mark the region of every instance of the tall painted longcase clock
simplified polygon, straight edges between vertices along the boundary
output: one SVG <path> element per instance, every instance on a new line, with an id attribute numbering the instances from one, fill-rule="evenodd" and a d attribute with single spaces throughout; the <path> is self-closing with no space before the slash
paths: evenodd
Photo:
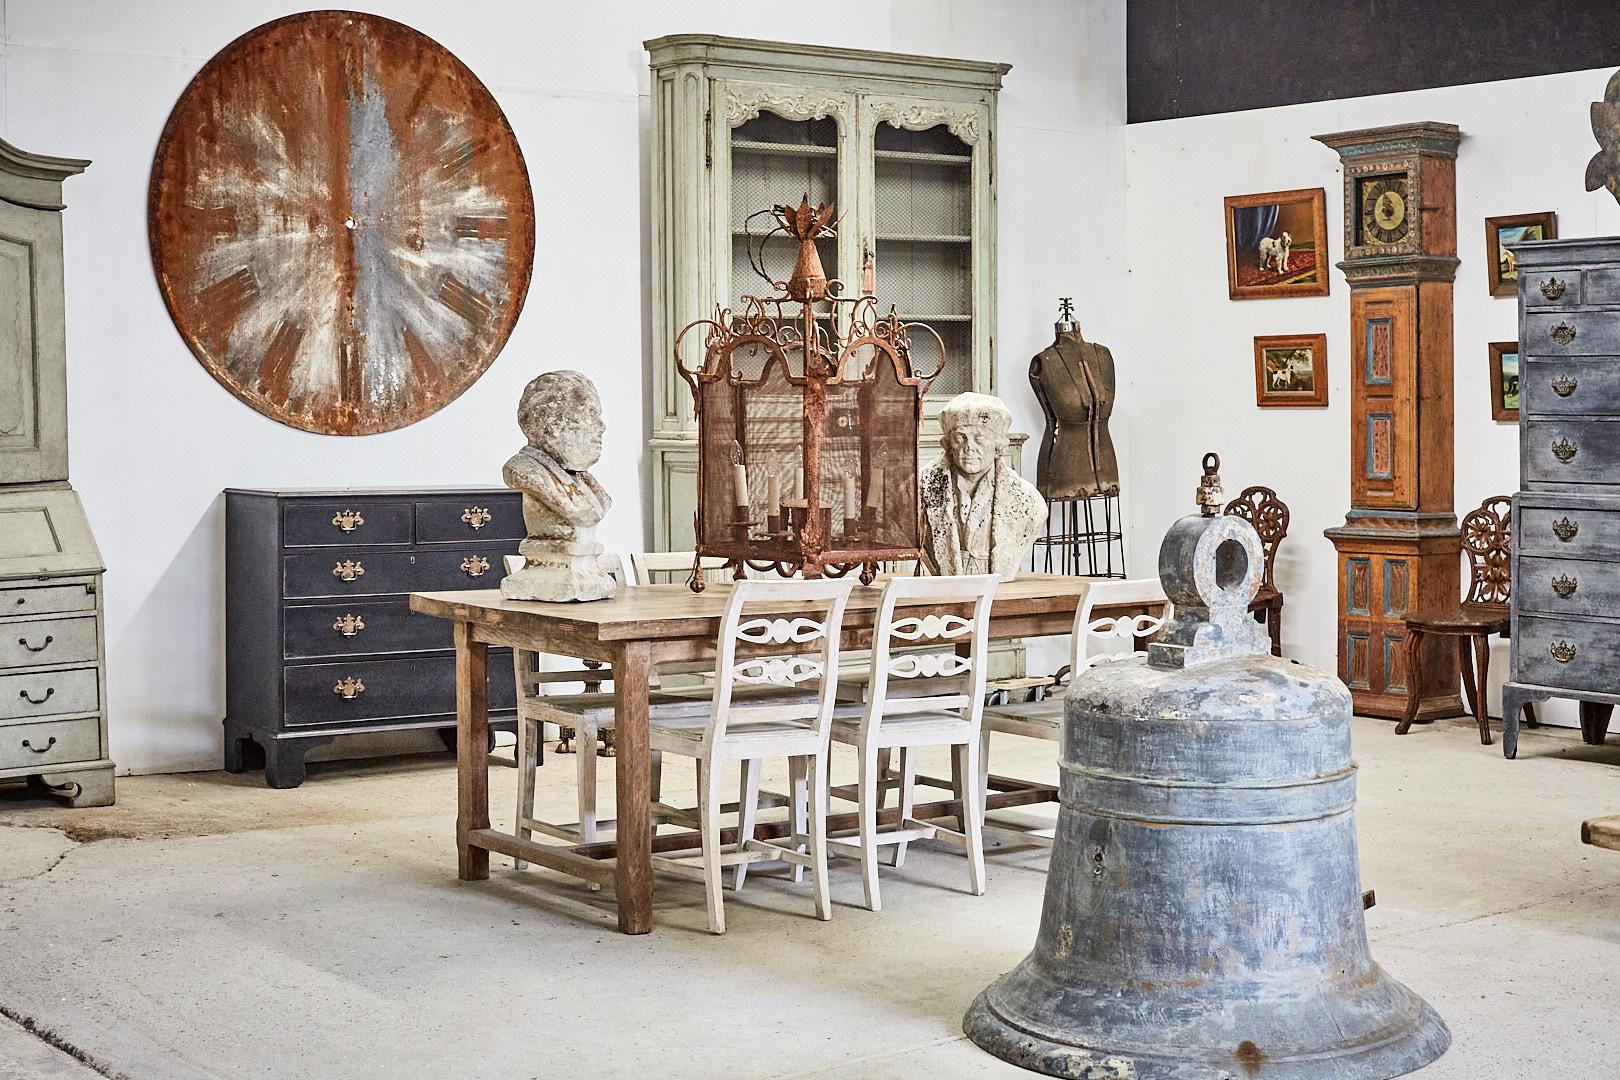
<path id="1" fill-rule="evenodd" d="M 1460 536 L 1454 509 L 1453 386 L 1453 291 L 1456 266 L 1455 160 L 1460 134 L 1456 125 L 1423 122 L 1317 136 L 1317 140 L 1338 152 L 1343 166 L 1345 257 L 1339 264 L 1351 289 L 1351 505 L 1344 524 L 1324 532 L 1335 546 L 1338 578 L 1338 668 L 1359 713 L 1396 719 L 1405 713 L 1409 690 L 1417 692 L 1419 720 L 1460 713 L 1458 659 L 1448 639 L 1430 639 L 1408 671 L 1404 616 L 1416 608 L 1455 606 L 1460 600 Z"/>

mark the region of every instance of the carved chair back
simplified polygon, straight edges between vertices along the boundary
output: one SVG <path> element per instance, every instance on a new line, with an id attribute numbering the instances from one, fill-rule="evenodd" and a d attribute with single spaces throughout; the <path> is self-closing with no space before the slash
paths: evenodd
<path id="1" fill-rule="evenodd" d="M 1276 554 L 1282 540 L 1286 537 L 1290 520 L 1289 508 L 1270 487 L 1256 485 L 1245 488 L 1237 497 L 1229 502 L 1224 510 L 1226 514 L 1241 517 L 1252 525 L 1260 537 L 1265 560 L 1264 572 L 1261 585 L 1262 589 L 1276 590 L 1274 575 Z"/>
<path id="2" fill-rule="evenodd" d="M 1469 512 L 1463 519 L 1461 528 L 1463 549 L 1469 561 L 1469 582 L 1465 602 L 1500 605 L 1509 602 L 1511 587 L 1511 497 L 1503 495 L 1487 498 L 1478 508 Z"/>
<path id="3" fill-rule="evenodd" d="M 711 714 L 705 734 L 705 748 L 711 756 L 724 747 L 729 733 L 736 736 L 746 724 L 787 721 L 803 726 L 806 734 L 826 744 L 836 699 L 839 650 L 845 608 L 854 584 L 854 579 L 746 580 L 734 582 L 722 620 L 717 649 Z M 758 703 L 733 700 L 737 686 L 794 687 L 819 680 L 818 693 L 809 698 L 797 695 L 767 696 Z M 792 615 L 746 613 L 746 606 L 769 604 L 772 612 L 793 611 Z M 768 652 L 755 651 L 754 646 L 770 647 Z"/>
<path id="4" fill-rule="evenodd" d="M 661 552 L 645 551 L 629 553 L 630 572 L 629 581 L 637 586 L 687 581 L 698 558 L 694 551 Z M 705 580 L 714 582 L 730 580 L 731 576 L 725 558 L 705 557 L 702 562 L 702 569 Z"/>
<path id="5" fill-rule="evenodd" d="M 988 622 L 999 579 L 996 575 L 892 577 L 885 586 L 874 620 L 867 703 L 862 722 L 862 739 L 875 732 L 885 717 L 924 712 L 955 712 L 976 728 L 981 719 L 987 676 Z M 939 604 L 970 604 L 967 615 L 932 612 L 920 615 L 906 614 L 899 602 L 916 598 Z M 889 697 L 891 679 L 909 680 L 904 695 Z M 920 652 L 914 646 L 935 645 L 937 649 Z"/>
<path id="6" fill-rule="evenodd" d="M 1160 580 L 1156 578 L 1098 581 L 1090 585 L 1077 610 L 1073 631 L 1074 656 L 1070 671 L 1078 672 L 1101 664 L 1125 659 L 1135 653 L 1138 641 L 1156 634 L 1169 616 L 1169 604 Z M 1155 604 L 1164 605 L 1159 616 L 1144 613 L 1128 616 L 1092 618 L 1096 607 L 1131 605 L 1149 606 Z"/>

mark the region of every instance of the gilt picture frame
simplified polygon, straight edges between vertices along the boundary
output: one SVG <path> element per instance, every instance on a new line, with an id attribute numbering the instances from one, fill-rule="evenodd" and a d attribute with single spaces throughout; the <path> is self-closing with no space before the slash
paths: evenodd
<path id="1" fill-rule="evenodd" d="M 1491 417 L 1496 421 L 1517 423 L 1520 418 L 1520 359 L 1518 342 L 1492 342 L 1488 344 L 1491 397 Z"/>
<path id="2" fill-rule="evenodd" d="M 1507 245 L 1526 240 L 1548 240 L 1557 238 L 1557 224 L 1555 211 L 1500 216 L 1486 218 L 1486 264 L 1488 289 L 1491 296 L 1499 298 L 1514 298 L 1517 294 L 1517 274 L 1513 254 Z"/>
<path id="3" fill-rule="evenodd" d="M 1324 188 L 1311 188 L 1226 197 L 1224 201 L 1227 269 L 1230 300 L 1243 300 L 1329 295 L 1330 259 L 1326 225 Z"/>
<path id="4" fill-rule="evenodd" d="M 1328 403 L 1327 368 L 1327 339 L 1325 334 L 1258 336 L 1254 338 L 1255 376 L 1257 406 L 1264 408 L 1325 407 Z"/>

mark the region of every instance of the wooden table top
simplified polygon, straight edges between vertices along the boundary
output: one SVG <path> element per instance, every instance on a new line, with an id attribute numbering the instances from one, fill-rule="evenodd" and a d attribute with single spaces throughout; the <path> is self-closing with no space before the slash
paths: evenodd
<path id="1" fill-rule="evenodd" d="M 410 594 L 412 611 L 457 621 L 535 633 L 562 630 L 604 642 L 679 637 L 715 637 L 730 593 L 730 582 L 715 582 L 695 594 L 683 583 L 623 587 L 614 597 L 600 601 L 564 603 L 506 600 L 497 589 Z M 1079 601 L 1095 578 L 1029 572 L 999 584 L 991 617 L 1065 614 L 1071 619 Z M 846 609 L 845 626 L 871 625 L 883 590 L 881 577 L 871 586 L 856 585 Z M 918 598 L 902 601 L 900 606 L 940 606 L 934 601 Z"/>

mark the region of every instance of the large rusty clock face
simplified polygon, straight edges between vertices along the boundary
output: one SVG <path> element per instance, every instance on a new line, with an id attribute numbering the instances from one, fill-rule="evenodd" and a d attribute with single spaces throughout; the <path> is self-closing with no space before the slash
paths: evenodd
<path id="1" fill-rule="evenodd" d="M 395 429 L 424 418 L 455 399 L 483 373 L 508 339 L 528 289 L 534 253 L 534 204 L 521 152 L 507 120 L 479 79 L 441 45 L 402 24 L 354 11 L 314 11 L 283 18 L 249 31 L 212 58 L 185 90 L 167 122 L 153 164 L 149 201 L 150 242 L 159 287 L 179 332 L 206 369 L 236 396 L 279 422 L 322 434 L 359 435 Z"/>

